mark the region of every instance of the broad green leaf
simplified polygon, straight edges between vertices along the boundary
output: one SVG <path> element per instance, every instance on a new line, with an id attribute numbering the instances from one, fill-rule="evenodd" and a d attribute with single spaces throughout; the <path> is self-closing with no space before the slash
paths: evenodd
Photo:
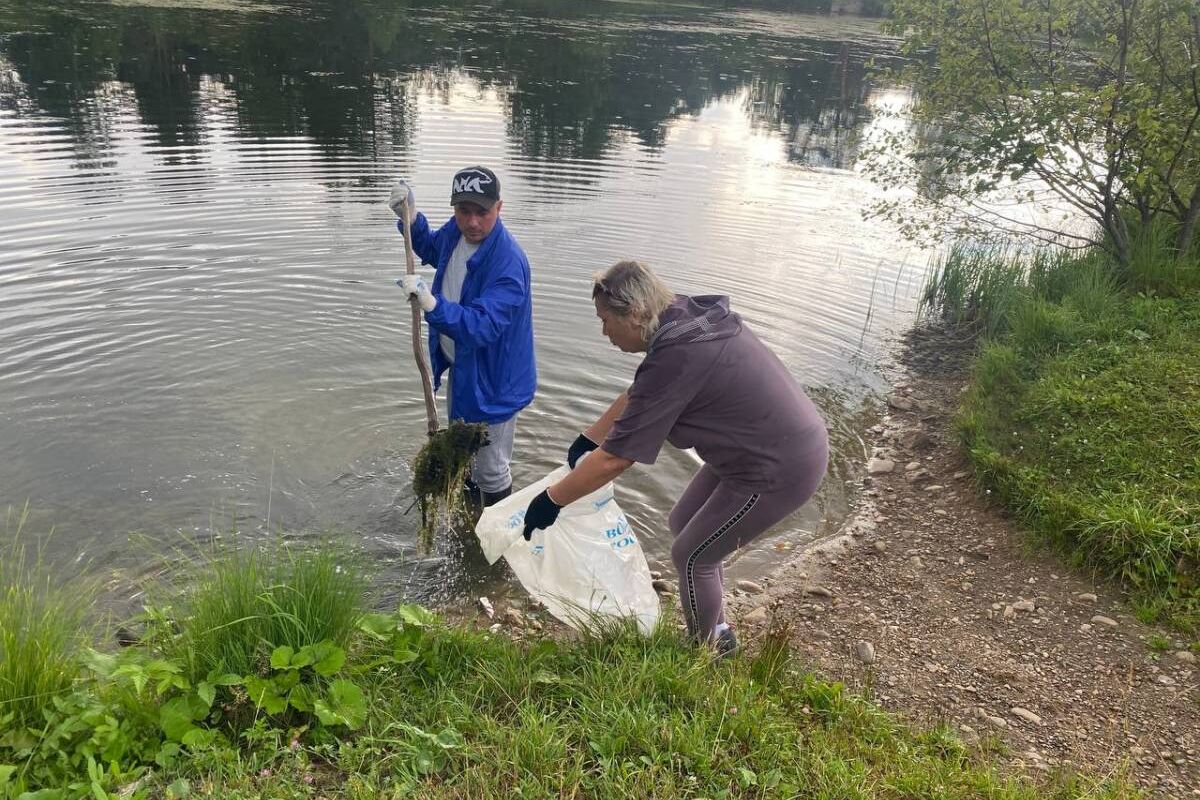
<path id="1" fill-rule="evenodd" d="M 16 766 L 6 765 L 0 765 L 0 787 L 1 787 L 8 783 L 12 776 L 18 769 Z"/>
<path id="2" fill-rule="evenodd" d="M 197 697 L 204 703 L 206 707 L 210 708 L 215 700 L 216 688 L 211 684 L 207 682 L 201 682 L 197 687 Z"/>
<path id="3" fill-rule="evenodd" d="M 173 800 L 181 800 L 190 796 L 190 782 L 186 779 L 180 778 L 167 787 L 167 797 Z"/>
<path id="4" fill-rule="evenodd" d="M 455 728 L 446 728 L 436 735 L 434 740 L 438 745 L 445 749 L 450 749 L 460 747 L 464 744 L 464 737 Z"/>
<path id="5" fill-rule="evenodd" d="M 164 768 L 170 768 L 174 763 L 180 751 L 179 743 L 169 741 L 162 744 L 155 756 L 155 763 Z"/>
<path id="6" fill-rule="evenodd" d="M 273 669 L 280 670 L 291 668 L 293 659 L 295 652 L 293 648 L 287 645 L 276 647 L 271 655 L 270 664 Z"/>
<path id="7" fill-rule="evenodd" d="M 292 657 L 290 666 L 294 669 L 312 665 L 315 660 L 314 649 L 312 645 L 305 645 Z"/>
<path id="8" fill-rule="evenodd" d="M 396 629 L 397 623 L 396 618 L 392 615 L 376 613 L 368 613 L 359 618 L 357 625 L 359 629 L 377 639 L 385 642 L 390 634 Z"/>
<path id="9" fill-rule="evenodd" d="M 205 749 L 211 746 L 215 742 L 217 735 L 217 731 L 195 727 L 185 733 L 181 743 L 193 750 Z"/>
<path id="10" fill-rule="evenodd" d="M 318 674 L 324 677 L 329 677 L 340 671 L 346 660 L 345 651 L 332 642 L 325 641 L 315 645 L 313 649 L 314 659 L 313 667 Z"/>
<path id="11" fill-rule="evenodd" d="M 428 610 L 418 605 L 412 604 L 405 604 L 399 606 L 396 610 L 396 614 L 407 624 L 422 627 L 431 625 L 437 621 L 437 616 Z"/>
<path id="12" fill-rule="evenodd" d="M 175 741 L 180 741 L 185 733 L 193 727 L 193 722 L 196 718 L 193 714 L 193 708 L 189 697 L 175 697 L 164 703 L 159 712 L 159 725 L 168 738 Z"/>
<path id="13" fill-rule="evenodd" d="M 392 662 L 399 664 L 409 663 L 418 659 L 418 653 L 414 650 L 404 647 L 398 647 L 394 652 L 392 656 Z"/>
<path id="14" fill-rule="evenodd" d="M 256 676 L 250 676 L 245 681 L 245 686 L 248 694 L 255 705 L 270 714 L 280 714 L 288 707 L 285 698 L 281 696 L 273 682 Z"/>
<path id="15" fill-rule="evenodd" d="M 314 710 L 323 724 L 342 724 L 352 729 L 358 729 L 365 721 L 367 712 L 365 697 L 360 687 L 348 680 L 339 679 L 331 682 L 326 699 L 314 702 Z"/>
<path id="16" fill-rule="evenodd" d="M 311 688 L 304 684 L 300 684 L 293 688 L 288 694 L 288 703 L 294 708 L 302 712 L 309 713 L 313 713 L 314 707 L 315 696 Z"/>

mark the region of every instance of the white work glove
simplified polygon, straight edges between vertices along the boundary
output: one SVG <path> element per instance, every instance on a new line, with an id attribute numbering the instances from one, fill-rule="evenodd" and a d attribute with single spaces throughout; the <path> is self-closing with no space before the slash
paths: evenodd
<path id="1" fill-rule="evenodd" d="M 414 196 L 412 190 L 405 181 L 399 180 L 393 187 L 387 204 L 399 218 L 407 220 L 411 215 L 415 206 Z"/>
<path id="2" fill-rule="evenodd" d="M 411 274 L 406 274 L 397 282 L 408 295 L 415 295 L 423 311 L 427 313 L 432 312 L 437 304 L 437 300 L 425 282 L 419 275 Z"/>

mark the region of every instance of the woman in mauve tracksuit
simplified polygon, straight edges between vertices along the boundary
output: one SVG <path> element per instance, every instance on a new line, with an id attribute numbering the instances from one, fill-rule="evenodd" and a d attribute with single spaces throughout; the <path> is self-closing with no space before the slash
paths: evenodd
<path id="1" fill-rule="evenodd" d="M 674 296 L 645 265 L 627 260 L 596 276 L 592 295 L 605 335 L 624 352 L 646 352 L 630 387 L 569 447 L 568 460 L 574 471 L 535 498 L 526 511 L 525 536 L 553 524 L 560 509 L 617 477 L 635 462 L 653 464 L 664 442 L 683 448 L 694 448 L 704 463 L 669 514 L 669 526 L 674 538 L 671 556 L 678 572 L 682 610 L 690 632 L 700 641 L 713 642 L 721 653 L 732 651 L 738 644 L 724 617 L 722 560 L 803 505 L 817 490 L 829 460 L 827 432 L 819 412 L 780 360 L 748 329 L 723 296 Z"/>

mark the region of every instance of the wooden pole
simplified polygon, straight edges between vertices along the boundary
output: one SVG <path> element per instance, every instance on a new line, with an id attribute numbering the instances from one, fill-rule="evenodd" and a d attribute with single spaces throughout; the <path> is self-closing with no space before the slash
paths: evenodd
<path id="1" fill-rule="evenodd" d="M 414 293 L 411 297 L 412 317 L 412 340 L 414 357 L 421 375 L 427 414 L 429 435 L 434 435 L 439 429 L 438 418 L 432 383 L 431 372 L 427 359 L 425 343 L 422 334 L 422 311 L 417 297 Z M 411 241 L 411 228 L 413 211 L 406 203 L 402 229 L 405 249 L 406 265 L 406 272 L 410 275 L 416 274 L 416 263 Z"/>

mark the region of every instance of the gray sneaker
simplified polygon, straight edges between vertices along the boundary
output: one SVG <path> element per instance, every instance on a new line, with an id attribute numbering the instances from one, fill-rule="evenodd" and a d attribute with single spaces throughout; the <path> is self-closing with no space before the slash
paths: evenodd
<path id="1" fill-rule="evenodd" d="M 724 658 L 733 655 L 738 649 L 739 645 L 735 634 L 732 628 L 727 628 L 718 635 L 715 641 L 714 646 L 719 657 Z"/>

